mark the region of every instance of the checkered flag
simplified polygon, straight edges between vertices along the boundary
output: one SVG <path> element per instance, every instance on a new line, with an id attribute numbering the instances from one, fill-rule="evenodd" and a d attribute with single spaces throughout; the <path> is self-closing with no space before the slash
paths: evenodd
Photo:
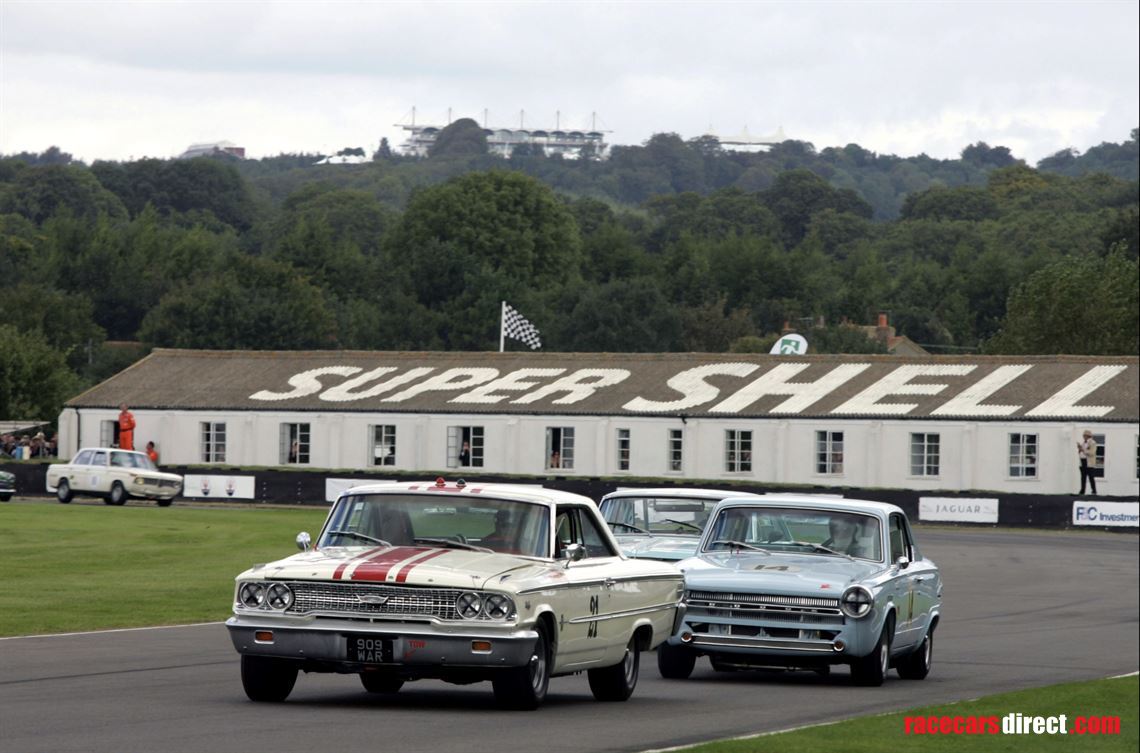
<path id="1" fill-rule="evenodd" d="M 542 348 L 539 330 L 511 306 L 504 301 L 502 305 L 500 352 L 502 352 L 504 344 L 503 340 L 506 336 L 519 341 L 529 346 L 532 350 Z"/>

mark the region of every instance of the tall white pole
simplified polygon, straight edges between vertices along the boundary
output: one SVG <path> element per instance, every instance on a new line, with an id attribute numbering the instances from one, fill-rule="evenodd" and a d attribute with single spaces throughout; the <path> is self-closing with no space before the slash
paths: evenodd
<path id="1" fill-rule="evenodd" d="M 505 326 L 506 302 L 502 300 L 501 304 L 500 327 L 500 344 L 499 351 L 500 353 L 504 352 L 505 338 Z"/>

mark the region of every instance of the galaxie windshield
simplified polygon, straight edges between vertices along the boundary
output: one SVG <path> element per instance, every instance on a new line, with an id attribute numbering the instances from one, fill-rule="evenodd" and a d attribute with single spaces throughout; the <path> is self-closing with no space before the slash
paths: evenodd
<path id="1" fill-rule="evenodd" d="M 550 541 L 549 511 L 545 505 L 483 498 L 479 500 L 394 494 L 369 494 L 343 497 L 338 501 L 321 534 L 317 547 L 354 546 L 436 546 L 542 557 L 549 557 Z"/>
<path id="2" fill-rule="evenodd" d="M 709 516 L 719 500 L 694 498 L 629 496 L 611 498 L 603 501 L 601 509 L 603 515 L 615 534 L 658 533 L 675 533 L 699 536 Z"/>
<path id="3" fill-rule="evenodd" d="M 881 532 L 878 520 L 874 516 L 846 511 L 838 511 L 768 507 L 727 507 L 720 512 L 710 524 L 711 529 L 703 551 L 723 551 L 737 549 L 755 549 L 774 552 L 837 554 L 859 559 L 882 560 Z"/>

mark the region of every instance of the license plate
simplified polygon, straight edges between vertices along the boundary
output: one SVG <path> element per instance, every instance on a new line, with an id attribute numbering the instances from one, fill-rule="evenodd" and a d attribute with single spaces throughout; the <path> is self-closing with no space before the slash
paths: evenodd
<path id="1" fill-rule="evenodd" d="M 389 637 L 380 637 L 369 635 L 347 635 L 347 657 L 349 661 L 372 664 L 393 663 L 393 639 Z"/>

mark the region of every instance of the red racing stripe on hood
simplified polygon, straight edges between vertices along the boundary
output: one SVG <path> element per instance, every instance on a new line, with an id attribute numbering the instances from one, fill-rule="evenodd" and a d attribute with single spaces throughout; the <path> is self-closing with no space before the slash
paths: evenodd
<path id="1" fill-rule="evenodd" d="M 402 583 L 406 581 L 410 572 L 424 562 L 434 558 L 448 553 L 448 550 L 438 550 L 418 559 L 404 567 L 399 573 L 396 578 L 396 583 Z"/>
<path id="2" fill-rule="evenodd" d="M 424 547 L 397 547 L 379 554 L 358 565 L 349 578 L 351 580 L 384 581 L 391 569 L 404 561 L 428 550 Z"/>
<path id="3" fill-rule="evenodd" d="M 372 548 L 362 553 L 348 559 L 337 567 L 332 577 L 333 581 L 341 579 L 345 569 L 354 564 L 373 556 L 379 552 L 384 551 L 386 547 L 380 548 Z"/>

